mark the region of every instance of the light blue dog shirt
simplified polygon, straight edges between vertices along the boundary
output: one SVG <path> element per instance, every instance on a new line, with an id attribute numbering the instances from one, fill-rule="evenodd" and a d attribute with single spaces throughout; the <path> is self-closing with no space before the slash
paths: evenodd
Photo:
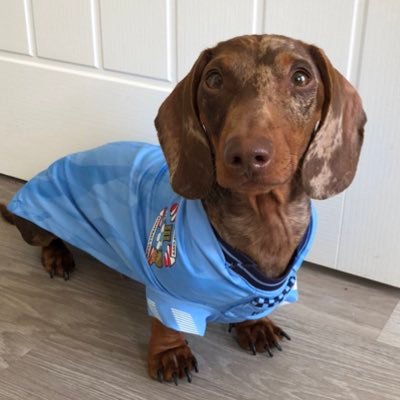
<path id="1" fill-rule="evenodd" d="M 203 335 L 208 321 L 228 323 L 260 318 L 269 315 L 279 304 L 296 302 L 298 295 L 296 281 L 296 274 L 310 247 L 314 236 L 316 219 L 315 210 L 311 204 L 311 220 L 302 242 L 298 248 L 284 276 L 275 280 L 265 278 L 258 270 L 254 262 L 242 253 L 236 251 L 218 237 L 211 226 L 200 200 L 187 200 L 174 193 L 170 185 L 168 169 L 160 147 L 147 144 L 130 142 L 118 142 L 62 158 L 28 182 L 15 196 L 8 206 L 8 210 L 49 231 L 69 243 L 87 252 L 108 266 L 145 285 L 149 315 L 159 319 L 164 325 L 179 331 Z"/>

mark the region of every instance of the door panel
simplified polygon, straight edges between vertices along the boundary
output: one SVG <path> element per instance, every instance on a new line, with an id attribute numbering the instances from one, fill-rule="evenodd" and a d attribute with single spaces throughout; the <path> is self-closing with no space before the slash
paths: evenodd
<path id="1" fill-rule="evenodd" d="M 0 50 L 2 50 L 24 54 L 29 54 L 29 50 L 27 29 L 25 8 L 24 4 L 24 0 L 0 0 Z"/>
<path id="2" fill-rule="evenodd" d="M 400 232 L 400 166 L 399 162 L 400 146 L 400 120 L 399 116 L 400 94 L 400 43 L 397 39 L 399 35 L 400 3 L 396 0 L 370 0 L 368 10 L 359 87 L 368 116 L 368 121 L 361 161 L 356 181 L 346 197 L 338 266 L 341 270 L 400 287 L 400 248 L 399 244 Z"/>
<path id="3" fill-rule="evenodd" d="M 35 29 L 34 34 L 36 44 L 37 54 L 39 57 L 91 66 L 95 65 L 95 58 L 93 42 L 92 30 L 91 7 L 90 0 L 32 0 L 32 5 L 34 25 Z"/>
<path id="4" fill-rule="evenodd" d="M 129 0 L 118 1 L 112 0 L 100 0 L 100 22 L 102 38 L 102 44 L 104 67 L 106 69 L 170 81 L 172 76 L 169 48 L 172 44 L 172 39 L 170 33 L 171 15 L 168 8 L 168 2 L 162 0 L 142 1 L 138 2 Z"/>
<path id="5" fill-rule="evenodd" d="M 150 85 L 140 85 L 120 79 L 106 79 L 78 72 L 70 73 L 53 68 L 47 69 L 30 64 L 13 63 L 0 60 L 0 76 L 8 78 L 0 80 L 0 92 L 3 96 L 0 100 L 1 144 L 0 171 L 5 174 L 25 179 L 29 179 L 55 159 L 71 152 L 82 150 L 108 142 L 132 139 L 156 143 L 156 138 L 153 122 L 158 106 L 169 91 L 156 89 Z"/>

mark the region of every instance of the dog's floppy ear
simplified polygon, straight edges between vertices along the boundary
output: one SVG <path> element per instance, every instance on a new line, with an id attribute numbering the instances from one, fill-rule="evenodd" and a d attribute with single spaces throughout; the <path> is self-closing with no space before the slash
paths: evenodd
<path id="1" fill-rule="evenodd" d="M 210 146 L 207 137 L 199 119 L 197 105 L 197 89 L 204 69 L 211 57 L 211 50 L 205 50 L 201 54 L 188 74 L 176 87 L 163 103 L 160 108 L 155 121 L 158 137 L 169 167 L 171 185 L 175 192 L 188 199 L 204 198 L 210 190 L 214 180 L 214 170 Z"/>
<path id="2" fill-rule="evenodd" d="M 366 120 L 360 97 L 352 86 L 332 65 L 322 50 L 314 46 L 310 46 L 310 53 L 319 71 L 322 80 L 324 92 L 324 101 L 321 119 L 318 127 L 305 155 L 302 166 L 302 183 L 307 194 L 313 199 L 325 199 L 341 192 L 347 188 L 353 180 L 356 170 L 363 139 L 364 127 Z"/>

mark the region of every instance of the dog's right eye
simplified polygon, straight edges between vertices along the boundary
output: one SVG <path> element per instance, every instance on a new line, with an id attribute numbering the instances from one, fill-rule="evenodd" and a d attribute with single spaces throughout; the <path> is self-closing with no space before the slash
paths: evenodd
<path id="1" fill-rule="evenodd" d="M 295 71 L 291 78 L 294 85 L 298 87 L 303 87 L 308 85 L 308 84 L 311 80 L 310 74 L 304 70 L 300 69 L 300 70 Z"/>
<path id="2" fill-rule="evenodd" d="M 219 89 L 221 88 L 223 84 L 223 80 L 222 76 L 219 72 L 215 71 L 211 71 L 207 76 L 205 81 L 207 86 L 211 89 Z"/>

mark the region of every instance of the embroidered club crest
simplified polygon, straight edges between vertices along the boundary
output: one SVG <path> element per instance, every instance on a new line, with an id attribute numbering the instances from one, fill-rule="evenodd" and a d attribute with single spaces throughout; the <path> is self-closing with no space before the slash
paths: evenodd
<path id="1" fill-rule="evenodd" d="M 158 268 L 167 267 L 171 267 L 175 264 L 177 253 L 176 246 L 175 223 L 176 218 L 179 207 L 179 203 L 174 203 L 170 208 L 166 207 L 162 209 L 156 219 L 150 232 L 146 250 L 146 257 L 150 266 L 155 264 Z"/>

